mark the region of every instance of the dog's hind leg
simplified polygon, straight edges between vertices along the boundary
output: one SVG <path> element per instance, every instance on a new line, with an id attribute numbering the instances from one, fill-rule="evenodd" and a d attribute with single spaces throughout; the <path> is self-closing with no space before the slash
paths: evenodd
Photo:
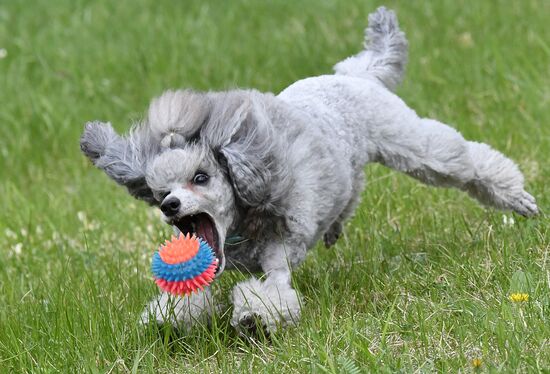
<path id="1" fill-rule="evenodd" d="M 340 82 L 330 88 L 338 93 L 338 97 L 329 99 L 331 104 L 347 117 L 353 117 L 358 112 L 367 113 L 371 120 L 376 116 L 367 129 L 369 158 L 395 169 L 402 171 L 428 184 L 440 186 L 453 186 L 464 190 L 481 202 L 498 208 L 513 210 L 528 217 L 538 212 L 534 198 L 523 190 L 523 177 L 514 162 L 484 144 L 466 141 L 460 134 L 450 127 L 434 120 L 420 118 L 402 103 L 369 86 L 369 81 L 380 82 L 392 92 L 402 79 L 407 59 L 407 41 L 404 34 L 399 28 L 397 18 L 393 12 L 381 7 L 369 16 L 369 25 L 366 31 L 365 50 L 356 55 L 342 61 L 335 66 L 336 77 L 340 75 L 364 79 L 365 90 L 368 94 L 363 103 L 359 103 L 361 92 L 352 87 L 358 85 L 358 81 Z M 326 99 L 328 90 L 324 90 L 321 96 Z M 345 86 L 354 90 L 345 93 Z M 364 105 L 361 109 L 356 105 Z"/>
<path id="2" fill-rule="evenodd" d="M 429 185 L 449 187 L 455 187 L 465 191 L 482 203 L 499 209 L 512 210 L 524 216 L 531 216 L 539 213 L 533 197 L 524 190 L 524 178 L 515 163 L 499 152 L 482 143 L 467 141 L 454 129 L 435 120 L 418 118 L 414 112 L 403 111 L 398 119 L 405 122 L 397 123 L 393 121 L 370 132 L 371 145 L 376 152 L 370 153 L 371 160 L 403 172 Z M 410 114 L 408 118 L 402 114 Z"/>
<path id="3" fill-rule="evenodd" d="M 323 241 L 326 248 L 329 248 L 337 242 L 342 232 L 344 223 L 353 215 L 360 201 L 361 194 L 364 188 L 365 182 L 365 175 L 363 170 L 357 173 L 353 182 L 352 192 L 351 197 L 344 209 L 328 229 L 323 236 Z"/>

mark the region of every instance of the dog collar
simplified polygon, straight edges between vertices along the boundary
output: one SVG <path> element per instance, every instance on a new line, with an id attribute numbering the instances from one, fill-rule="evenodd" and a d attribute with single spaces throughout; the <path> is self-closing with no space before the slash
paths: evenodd
<path id="1" fill-rule="evenodd" d="M 227 245 L 237 245 L 247 241 L 247 239 L 239 234 L 234 234 L 226 238 L 225 243 Z"/>

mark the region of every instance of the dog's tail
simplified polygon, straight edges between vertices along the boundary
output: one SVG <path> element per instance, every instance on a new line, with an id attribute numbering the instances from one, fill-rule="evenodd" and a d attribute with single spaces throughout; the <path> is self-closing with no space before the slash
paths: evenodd
<path id="1" fill-rule="evenodd" d="M 389 89 L 393 91 L 402 81 L 408 57 L 408 43 L 404 33 L 399 28 L 397 18 L 394 12 L 383 7 L 379 7 L 376 11 L 370 14 L 368 18 L 368 26 L 365 31 L 365 49 L 358 54 L 348 58 L 340 62 L 334 66 L 335 73 L 338 74 L 364 78 L 375 78 L 383 84 Z"/>

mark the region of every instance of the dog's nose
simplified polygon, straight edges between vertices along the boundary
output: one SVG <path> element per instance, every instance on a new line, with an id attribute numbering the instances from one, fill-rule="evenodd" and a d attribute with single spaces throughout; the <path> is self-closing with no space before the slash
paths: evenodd
<path id="1" fill-rule="evenodd" d="M 160 207 L 160 208 L 164 214 L 168 217 L 169 217 L 173 216 L 177 214 L 181 205 L 181 203 L 179 199 L 173 196 L 169 197 L 163 201 Z"/>

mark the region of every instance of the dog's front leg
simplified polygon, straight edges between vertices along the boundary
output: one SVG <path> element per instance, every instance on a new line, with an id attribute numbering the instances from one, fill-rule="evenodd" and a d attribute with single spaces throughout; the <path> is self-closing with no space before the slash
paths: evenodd
<path id="1" fill-rule="evenodd" d="M 206 287 L 204 291 L 199 291 L 188 296 L 176 296 L 163 292 L 150 301 L 148 305 L 142 313 L 140 321 L 144 324 L 155 323 L 160 325 L 168 323 L 174 326 L 188 331 L 194 323 L 208 323 L 213 312 L 216 308 L 214 306 L 210 288 Z M 180 230 L 175 225 L 173 229 L 176 236 L 181 234 Z"/>
<path id="2" fill-rule="evenodd" d="M 302 261 L 305 256 L 305 246 L 288 246 L 281 243 L 268 245 L 263 252 L 260 260 L 262 268 L 266 275 L 265 280 L 260 280 L 253 277 L 246 281 L 238 283 L 232 291 L 232 300 L 234 308 L 231 324 L 241 333 L 247 335 L 254 334 L 259 326 L 263 327 L 265 333 L 273 333 L 280 327 L 294 325 L 298 322 L 300 315 L 300 300 L 298 295 L 291 285 L 291 264 L 296 265 Z"/>
<path id="3" fill-rule="evenodd" d="M 168 323 L 178 328 L 188 331 L 195 323 L 208 323 L 212 314 L 215 310 L 210 288 L 205 288 L 205 290 L 194 293 L 188 296 L 176 296 L 163 292 L 150 302 L 141 315 L 141 322 L 144 324 L 155 323 L 160 325 Z"/>

